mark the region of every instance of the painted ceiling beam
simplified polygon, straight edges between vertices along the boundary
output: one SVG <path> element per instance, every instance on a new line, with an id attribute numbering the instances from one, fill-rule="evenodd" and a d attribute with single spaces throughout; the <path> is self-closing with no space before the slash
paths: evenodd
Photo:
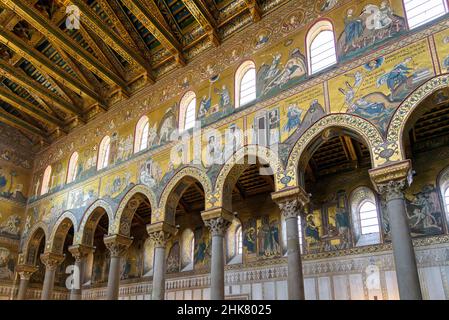
<path id="1" fill-rule="evenodd" d="M 53 126 L 62 128 L 65 124 L 57 118 L 49 114 L 45 111 L 41 109 L 27 100 L 14 93 L 10 90 L 4 86 L 0 86 L 0 99 L 9 104 L 15 108 L 40 121 L 44 122 Z"/>
<path id="2" fill-rule="evenodd" d="M 45 36 L 48 40 L 56 42 L 59 45 L 77 60 L 86 66 L 91 71 L 111 85 L 117 85 L 123 90 L 127 91 L 127 86 L 124 80 L 102 64 L 97 59 L 86 52 L 80 45 L 56 25 L 52 23 L 32 6 L 22 0 L 0 0 L 2 4 L 14 12 Z"/>
<path id="3" fill-rule="evenodd" d="M 141 68 L 151 75 L 151 68 L 148 62 L 126 43 L 113 31 L 107 26 L 105 22 L 100 19 L 83 0 L 69 0 L 70 3 L 77 6 L 81 12 L 80 16 L 81 22 L 88 26 L 88 28 L 95 32 L 96 34 L 135 68 Z M 108 17 L 113 21 L 115 17 Z"/>
<path id="4" fill-rule="evenodd" d="M 134 48 L 140 51 L 142 55 L 146 60 L 150 61 L 151 57 L 151 53 L 146 44 L 135 28 L 128 16 L 127 16 L 118 0 L 98 0 L 100 5 L 106 12 L 111 19 L 118 30 L 125 35 L 128 40 Z"/>
<path id="5" fill-rule="evenodd" d="M 257 0 L 244 0 L 247 6 L 248 10 L 249 10 L 254 22 L 257 22 L 261 20 L 262 14 L 262 10 L 261 10 L 259 5 L 257 2 Z"/>
<path id="6" fill-rule="evenodd" d="M 159 22 L 155 16 L 151 13 L 147 6 L 141 3 L 140 0 L 122 0 L 123 3 L 133 14 L 148 30 L 161 44 L 164 47 L 173 55 L 178 63 L 185 66 L 185 60 L 182 53 L 181 46 L 168 29 L 161 24 Z"/>
<path id="7" fill-rule="evenodd" d="M 23 120 L 16 117 L 1 109 L 0 112 L 0 121 L 4 123 L 20 130 L 38 137 L 45 142 L 47 142 L 48 136 L 47 138 L 47 133 Z"/>
<path id="8" fill-rule="evenodd" d="M 39 51 L 31 47 L 24 41 L 14 34 L 0 26 L 0 41 L 20 55 L 31 63 L 45 71 L 45 73 L 56 79 L 65 86 L 82 96 L 83 94 L 104 105 L 103 99 L 92 89 L 71 75 L 55 67 L 51 61 Z"/>
<path id="9" fill-rule="evenodd" d="M 73 105 L 67 101 L 63 99 L 47 88 L 38 83 L 31 79 L 23 73 L 19 72 L 22 69 L 18 69 L 12 66 L 8 63 L 0 59 L 0 74 L 15 82 L 27 90 L 35 93 L 39 95 L 42 99 L 46 99 L 53 103 L 57 107 L 64 111 L 82 118 L 81 111 Z"/>
<path id="10" fill-rule="evenodd" d="M 207 7 L 202 4 L 200 0 L 182 0 L 184 4 L 197 21 L 208 35 L 210 39 L 214 46 L 218 46 L 220 44 L 220 40 L 216 30 L 216 25 L 215 20 L 210 12 Z"/>

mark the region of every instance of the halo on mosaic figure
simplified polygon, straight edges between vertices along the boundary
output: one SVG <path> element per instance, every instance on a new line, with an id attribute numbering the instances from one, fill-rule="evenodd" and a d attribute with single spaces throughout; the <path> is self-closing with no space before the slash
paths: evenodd
<path id="1" fill-rule="evenodd" d="M 212 184 L 209 178 L 205 172 L 195 167 L 189 166 L 183 168 L 174 175 L 167 184 L 162 193 L 159 203 L 160 214 L 159 219 L 169 223 L 174 224 L 174 222 L 176 207 L 183 194 L 192 184 L 195 180 L 200 183 L 203 188 L 205 196 L 205 208 L 206 210 L 211 207 L 209 200 L 212 194 Z"/>
<path id="2" fill-rule="evenodd" d="M 93 246 L 93 238 L 96 227 L 102 216 L 106 213 L 108 218 L 108 234 L 112 230 L 112 226 L 114 219 L 114 212 L 110 204 L 106 200 L 99 199 L 92 204 L 86 211 L 84 214 L 80 224 L 78 230 L 75 234 L 74 244 L 83 244 Z"/>
<path id="3" fill-rule="evenodd" d="M 404 134 L 407 128 L 409 121 L 412 116 L 422 103 L 425 100 L 435 93 L 441 90 L 449 87 L 449 74 L 443 74 L 445 75 L 438 76 L 431 79 L 412 92 L 407 99 L 402 102 L 393 115 L 388 127 L 387 136 L 387 143 L 396 148 L 395 156 L 393 160 L 398 161 L 406 159 L 404 145 Z"/>
<path id="4" fill-rule="evenodd" d="M 216 181 L 213 197 L 214 206 L 219 207 L 223 207 L 229 211 L 231 211 L 232 201 L 232 191 L 236 182 L 240 176 L 249 166 L 253 162 L 255 163 L 256 158 L 263 163 L 270 166 L 260 174 L 269 174 L 274 176 L 275 186 L 275 191 L 279 190 L 277 182 L 279 173 L 283 169 L 278 155 L 273 150 L 259 145 L 249 145 L 243 147 L 238 150 L 229 158 L 220 171 Z"/>
<path id="5" fill-rule="evenodd" d="M 377 149 L 385 143 L 378 129 L 370 122 L 360 117 L 348 114 L 331 114 L 320 119 L 308 129 L 304 133 L 295 144 L 289 156 L 285 173 L 285 177 L 289 177 L 290 186 L 298 186 L 300 179 L 299 171 L 300 163 L 304 158 L 310 147 L 313 143 L 317 139 L 333 130 L 337 129 L 342 130 L 351 135 L 358 138 L 364 142 L 370 152 L 372 167 L 375 168 L 384 162 L 376 155 Z"/>
<path id="6" fill-rule="evenodd" d="M 113 227 L 110 233 L 115 234 L 119 234 L 123 235 L 128 236 L 130 235 L 131 227 L 132 220 L 136 211 L 139 207 L 142 202 L 145 201 L 150 202 L 151 210 L 155 210 L 157 207 L 157 202 L 156 197 L 152 190 L 148 187 L 144 185 L 136 185 L 129 191 L 127 193 L 120 202 L 112 225 Z"/>
<path id="7" fill-rule="evenodd" d="M 72 212 L 66 211 L 60 216 L 54 225 L 51 231 L 50 237 L 48 241 L 48 245 L 51 252 L 63 254 L 63 250 L 64 242 L 69 230 L 73 225 L 73 229 L 75 232 L 78 228 L 78 224 L 76 219 Z"/>

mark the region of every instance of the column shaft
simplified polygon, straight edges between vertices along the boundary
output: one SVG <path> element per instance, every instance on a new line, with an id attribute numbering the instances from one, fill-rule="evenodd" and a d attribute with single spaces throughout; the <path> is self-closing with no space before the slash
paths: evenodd
<path id="1" fill-rule="evenodd" d="M 19 287 L 18 293 L 17 300 L 26 300 L 27 288 L 28 288 L 29 280 L 21 277 Z"/>
<path id="2" fill-rule="evenodd" d="M 165 296 L 165 273 L 166 269 L 165 256 L 165 246 L 160 246 L 156 247 L 155 246 L 154 261 L 153 275 L 152 292 L 152 300 L 164 300 Z"/>
<path id="3" fill-rule="evenodd" d="M 402 198 L 395 198 L 387 200 L 387 208 L 389 216 L 390 231 L 391 235 L 396 272 L 397 279 L 400 297 L 403 300 L 421 300 L 422 296 L 419 279 L 418 271 L 415 256 L 406 210 L 405 200 Z"/>
<path id="4" fill-rule="evenodd" d="M 53 292 L 56 269 L 57 268 L 47 266 L 45 271 L 45 275 L 42 292 L 41 296 L 41 300 L 51 300 Z"/>
<path id="5" fill-rule="evenodd" d="M 219 234 L 214 234 L 212 237 L 212 246 L 211 269 L 211 289 L 210 296 L 211 300 L 224 300 L 225 295 L 224 292 L 224 260 L 223 239 L 223 235 Z"/>
<path id="6" fill-rule="evenodd" d="M 289 300 L 303 300 L 305 299 L 303 274 L 302 267 L 301 255 L 299 243 L 298 222 L 298 216 L 291 216 L 286 219 L 287 250 L 288 258 L 288 294 Z"/>
<path id="7" fill-rule="evenodd" d="M 107 300 L 117 300 L 119 296 L 120 273 L 121 262 L 121 258 L 118 256 L 111 256 L 110 261 L 107 292 Z"/>

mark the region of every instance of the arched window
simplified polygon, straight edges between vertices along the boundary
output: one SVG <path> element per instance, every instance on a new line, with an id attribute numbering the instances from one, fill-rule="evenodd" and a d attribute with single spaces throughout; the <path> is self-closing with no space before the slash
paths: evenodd
<path id="1" fill-rule="evenodd" d="M 379 211 L 377 198 L 374 192 L 369 187 L 358 187 L 350 194 L 350 204 L 354 236 L 355 243 L 358 246 L 370 245 L 380 243 L 380 224 Z"/>
<path id="2" fill-rule="evenodd" d="M 444 204 L 444 208 L 446 216 L 446 220 L 449 224 L 449 167 L 446 167 L 441 173 L 438 178 L 438 184 Z"/>
<path id="3" fill-rule="evenodd" d="M 181 100 L 180 104 L 179 119 L 179 128 L 181 132 L 190 129 L 194 127 L 196 118 L 196 94 L 192 91 L 190 91 L 185 94 Z"/>
<path id="4" fill-rule="evenodd" d="M 246 105 L 256 100 L 256 70 L 254 62 L 250 61 L 246 61 L 240 65 L 236 73 L 235 82 L 235 94 L 236 108 Z"/>
<path id="5" fill-rule="evenodd" d="M 377 208 L 375 204 L 371 201 L 368 200 L 361 204 L 359 211 L 361 230 L 361 234 L 364 235 L 375 233 L 379 233 L 379 225 L 377 213 Z"/>
<path id="6" fill-rule="evenodd" d="M 316 23 L 309 31 L 307 35 L 308 55 L 309 70 L 310 74 L 314 74 L 327 68 L 337 63 L 334 32 L 332 24 L 328 21 L 323 20 Z"/>
<path id="7" fill-rule="evenodd" d="M 242 235 L 242 230 L 241 226 L 239 226 L 236 231 L 235 236 L 235 240 L 236 250 L 235 248 L 236 254 L 240 255 L 243 254 L 243 250 Z"/>
<path id="8" fill-rule="evenodd" d="M 147 116 L 142 116 L 139 120 L 136 126 L 135 140 L 134 145 L 134 153 L 136 153 L 146 149 L 148 146 L 149 121 L 149 120 Z"/>
<path id="9" fill-rule="evenodd" d="M 41 191 L 41 193 L 39 194 L 43 195 L 47 193 L 48 193 L 50 186 L 50 180 L 52 171 L 52 167 L 50 166 L 51 165 L 47 166 L 44 172 L 42 184 Z"/>
<path id="10" fill-rule="evenodd" d="M 97 169 L 98 171 L 107 167 L 109 163 L 110 145 L 110 138 L 109 136 L 105 136 L 102 140 L 100 144 L 98 156 Z"/>
<path id="11" fill-rule="evenodd" d="M 75 181 L 77 175 L 77 171 L 78 161 L 79 156 L 77 152 L 74 152 L 71 157 L 69 161 L 67 179 L 67 183 L 71 183 L 71 182 Z"/>
<path id="12" fill-rule="evenodd" d="M 448 12 L 448 9 L 446 0 L 404 0 L 404 3 L 409 29 L 413 29 L 432 21 L 442 16 Z"/>

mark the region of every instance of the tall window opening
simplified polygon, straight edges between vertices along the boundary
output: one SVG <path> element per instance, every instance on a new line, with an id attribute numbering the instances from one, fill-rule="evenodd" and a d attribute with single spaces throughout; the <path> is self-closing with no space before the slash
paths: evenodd
<path id="1" fill-rule="evenodd" d="M 448 8 L 446 0 L 404 0 L 404 5 L 407 17 L 408 24 L 410 29 L 413 29 L 423 25 L 436 19 L 442 16 L 448 12 Z"/>
<path id="2" fill-rule="evenodd" d="M 67 179 L 67 183 L 70 183 L 76 180 L 78 164 L 78 160 L 79 156 L 77 152 L 74 152 L 71 157 L 69 161 L 68 172 Z"/>
<path id="3" fill-rule="evenodd" d="M 188 130 L 194 127 L 196 118 L 196 96 L 194 92 L 190 91 L 185 94 L 181 100 L 180 104 L 179 117 L 179 127 L 180 131 Z"/>
<path id="4" fill-rule="evenodd" d="M 147 116 L 142 116 L 139 120 L 136 126 L 135 140 L 134 147 L 134 153 L 136 153 L 144 150 L 147 149 L 148 145 L 149 124 L 149 120 Z"/>
<path id="5" fill-rule="evenodd" d="M 99 170 L 103 169 L 107 167 L 109 163 L 110 147 L 110 138 L 109 136 L 105 136 L 102 140 L 100 144 L 98 158 L 97 166 L 97 170 Z"/>
<path id="6" fill-rule="evenodd" d="M 42 184 L 41 191 L 41 193 L 39 194 L 43 195 L 47 193 L 48 193 L 50 186 L 50 180 L 52 171 L 52 167 L 50 166 L 51 165 L 47 166 L 44 172 Z"/>
<path id="7" fill-rule="evenodd" d="M 256 71 L 255 64 L 251 61 L 245 61 L 239 68 L 236 73 L 235 84 L 235 94 L 236 108 L 246 105 L 256 100 Z"/>
<path id="8" fill-rule="evenodd" d="M 309 70 L 310 74 L 315 74 L 337 63 L 337 57 L 336 53 L 334 32 L 332 24 L 328 21 L 323 20 L 316 23 L 310 30 L 307 36 Z"/>

